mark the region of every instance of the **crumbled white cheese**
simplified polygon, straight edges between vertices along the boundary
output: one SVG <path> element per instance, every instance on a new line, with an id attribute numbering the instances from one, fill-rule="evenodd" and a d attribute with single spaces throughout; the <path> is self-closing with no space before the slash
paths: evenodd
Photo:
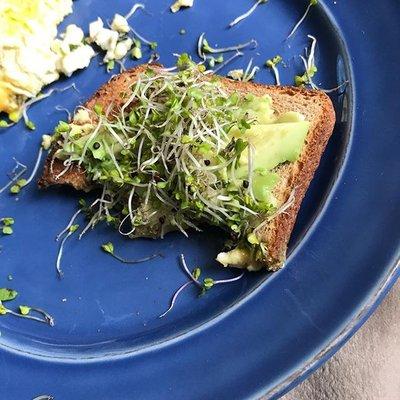
<path id="1" fill-rule="evenodd" d="M 84 34 L 81 28 L 74 24 L 72 24 L 67 26 L 65 32 L 60 35 L 62 39 L 55 39 L 52 45 L 52 49 L 59 54 L 65 55 L 70 53 L 73 49 L 75 47 L 83 45 Z"/>
<path id="2" fill-rule="evenodd" d="M 126 18 L 119 14 L 115 14 L 114 18 L 111 25 L 111 29 L 120 33 L 127 33 L 131 30 L 130 29 L 128 22 Z"/>
<path id="3" fill-rule="evenodd" d="M 118 43 L 115 49 L 114 54 L 114 58 L 118 60 L 124 58 L 131 48 L 133 44 L 133 43 L 132 39 L 128 38 Z"/>
<path id="4" fill-rule="evenodd" d="M 62 40 L 60 39 L 55 39 L 52 44 L 51 47 L 52 50 L 60 57 L 70 52 L 70 46 Z M 59 63 L 59 60 L 57 60 L 57 63 Z"/>
<path id="5" fill-rule="evenodd" d="M 62 73 L 69 77 L 77 70 L 86 68 L 90 63 L 91 58 L 95 55 L 94 51 L 90 45 L 84 44 L 83 40 L 84 38 L 84 34 L 81 28 L 74 24 L 72 24 L 67 26 L 65 32 L 61 35 L 61 39 L 56 39 L 52 45 L 52 50 L 58 54 L 57 65 L 57 71 Z"/>
<path id="6" fill-rule="evenodd" d="M 97 20 L 89 24 L 89 37 L 92 42 L 94 42 L 97 35 L 102 28 L 103 30 L 104 25 L 102 20 L 103 19 L 99 18 Z"/>
<path id="7" fill-rule="evenodd" d="M 90 63 L 91 59 L 95 54 L 93 48 L 88 45 L 81 45 L 64 56 L 61 60 L 59 66 L 59 70 L 67 76 L 71 76 L 73 72 L 79 69 L 83 69 L 87 67 Z"/>
<path id="8" fill-rule="evenodd" d="M 194 0 L 177 0 L 170 8 L 173 13 L 175 13 L 179 11 L 182 7 L 192 7 L 194 2 Z"/>
<path id="9" fill-rule="evenodd" d="M 106 28 L 102 28 L 96 35 L 94 40 L 96 44 L 104 50 L 108 51 L 109 50 L 114 50 L 117 44 L 119 36 L 117 32 Z"/>
<path id="10" fill-rule="evenodd" d="M 60 36 L 63 38 L 63 42 L 69 44 L 67 45 L 72 45 L 76 46 L 82 44 L 84 38 L 84 34 L 81 28 L 74 24 L 71 24 L 67 26 L 67 27 L 64 34 Z"/>
<path id="11" fill-rule="evenodd" d="M 128 38 L 121 40 L 130 30 L 127 19 L 118 14 L 115 14 L 111 27 L 113 29 L 104 28 L 103 21 L 99 18 L 90 24 L 89 27 L 90 40 L 107 52 L 103 60 L 106 63 L 113 60 L 119 60 L 123 59 L 132 47 L 133 43 L 132 39 Z"/>

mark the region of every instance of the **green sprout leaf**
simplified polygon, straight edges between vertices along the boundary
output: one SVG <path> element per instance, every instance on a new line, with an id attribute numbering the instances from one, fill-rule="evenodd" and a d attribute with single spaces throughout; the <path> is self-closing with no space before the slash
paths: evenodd
<path id="1" fill-rule="evenodd" d="M 256 235 L 254 233 L 250 233 L 247 237 L 248 242 L 253 245 L 257 245 L 261 243 L 260 242 Z"/>
<path id="2" fill-rule="evenodd" d="M 304 76 L 296 75 L 294 79 L 294 82 L 297 87 L 300 87 L 304 85 L 307 81 L 307 77 L 303 75 Z"/>
<path id="3" fill-rule="evenodd" d="M 25 179 L 20 179 L 15 183 L 21 188 L 27 185 L 27 180 Z"/>
<path id="4" fill-rule="evenodd" d="M 87 203 L 85 199 L 81 198 L 78 203 L 81 208 L 85 208 L 87 205 Z"/>
<path id="5" fill-rule="evenodd" d="M 168 186 L 168 182 L 158 182 L 156 185 L 158 188 L 163 189 L 167 187 Z"/>
<path id="6" fill-rule="evenodd" d="M 28 182 L 24 179 L 19 179 L 10 189 L 10 193 L 14 194 L 18 194 L 24 186 L 26 186 Z"/>
<path id="7" fill-rule="evenodd" d="M 179 70 L 184 70 L 189 68 L 194 64 L 191 58 L 187 53 L 182 53 L 178 58 L 176 65 Z"/>
<path id="8" fill-rule="evenodd" d="M 238 126 L 240 130 L 242 133 L 251 128 L 251 126 L 249 122 L 245 119 L 241 119 L 238 124 Z"/>
<path id="9" fill-rule="evenodd" d="M 31 311 L 31 307 L 23 305 L 21 305 L 19 306 L 20 314 L 24 315 L 28 315 L 30 312 Z"/>
<path id="10" fill-rule="evenodd" d="M 295 85 L 299 87 L 303 86 L 310 83 L 310 80 L 314 77 L 318 70 L 316 66 L 314 65 L 313 65 L 301 76 L 297 75 L 296 77 L 295 75 Z"/>
<path id="11" fill-rule="evenodd" d="M 15 112 L 11 112 L 8 116 L 8 117 L 11 121 L 15 123 L 19 121 L 21 117 L 21 112 L 19 111 L 13 111 Z"/>
<path id="12" fill-rule="evenodd" d="M 201 275 L 201 269 L 198 267 L 197 267 L 193 270 L 192 275 L 195 280 L 198 280 Z"/>
<path id="13" fill-rule="evenodd" d="M 8 226 L 13 225 L 15 222 L 14 218 L 10 217 L 3 217 L 5 218 L 1 218 L 0 221 L 3 225 Z"/>
<path id="14" fill-rule="evenodd" d="M 202 44 L 202 48 L 203 52 L 208 53 L 209 53 L 213 50 L 212 49 L 209 44 L 207 40 L 204 37 Z"/>
<path id="15" fill-rule="evenodd" d="M 2 226 L 2 233 L 5 235 L 9 235 L 13 234 L 13 230 L 12 227 L 8 226 L 4 226 L 3 228 Z"/>
<path id="16" fill-rule="evenodd" d="M 79 225 L 78 224 L 74 224 L 76 225 L 72 225 L 69 229 L 69 232 L 72 233 L 76 232 L 79 228 Z"/>
<path id="17" fill-rule="evenodd" d="M 182 135 L 181 139 L 181 143 L 184 144 L 188 144 L 192 142 L 192 138 L 188 135 Z"/>
<path id="18" fill-rule="evenodd" d="M 282 58 L 279 54 L 271 59 L 267 60 L 265 64 L 268 68 L 272 68 L 276 66 L 277 65 L 282 62 Z"/>
<path id="19" fill-rule="evenodd" d="M 12 187 L 11 185 L 10 192 L 10 193 L 14 194 L 18 194 L 20 191 L 21 187 L 18 185 L 13 185 Z"/>
<path id="20" fill-rule="evenodd" d="M 240 138 L 235 142 L 235 152 L 238 157 L 240 156 L 243 151 L 247 148 L 248 144 L 247 142 Z"/>
<path id="21" fill-rule="evenodd" d="M 6 288 L 0 288 L 0 302 L 3 301 L 8 301 L 12 300 L 16 298 L 18 294 L 18 292 L 14 290 Z"/>
<path id="22" fill-rule="evenodd" d="M 318 70 L 316 66 L 314 64 L 307 72 L 308 76 L 312 78 L 313 77 L 314 77 Z"/>
<path id="23" fill-rule="evenodd" d="M 214 280 L 211 278 L 205 278 L 203 282 L 203 287 L 206 291 L 207 290 L 211 289 L 214 285 Z"/>
<path id="24" fill-rule="evenodd" d="M 214 64 L 218 64 L 223 63 L 224 59 L 224 56 L 222 54 L 217 57 L 213 57 L 213 56 L 208 57 L 208 61 L 209 67 L 213 68 L 216 65 Z"/>
<path id="25" fill-rule="evenodd" d="M 70 130 L 70 126 L 67 122 L 63 121 L 59 121 L 59 122 L 54 131 L 56 133 L 61 133 L 68 132 Z"/>
<path id="26" fill-rule="evenodd" d="M 141 59 L 143 55 L 142 56 L 142 51 L 140 47 L 135 46 L 131 51 L 131 56 L 132 58 L 137 60 Z"/>
<path id="27" fill-rule="evenodd" d="M 101 247 L 103 251 L 110 254 L 114 254 L 114 247 L 112 243 L 110 242 L 103 244 Z"/>
<path id="28" fill-rule="evenodd" d="M 106 65 L 106 69 L 108 73 L 109 72 L 113 70 L 115 66 L 115 60 L 109 60 Z"/>
<path id="29" fill-rule="evenodd" d="M 103 111 L 103 107 L 99 104 L 95 104 L 95 105 L 93 109 L 97 115 L 100 115 L 98 116 L 102 115 Z"/>
<path id="30" fill-rule="evenodd" d="M 30 130 L 34 130 L 36 129 L 36 125 L 30 120 L 27 120 L 25 123 L 26 127 Z"/>

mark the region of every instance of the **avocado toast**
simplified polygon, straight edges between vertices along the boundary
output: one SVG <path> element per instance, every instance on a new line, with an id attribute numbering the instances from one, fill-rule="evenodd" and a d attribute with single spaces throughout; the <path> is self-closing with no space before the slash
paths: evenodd
<path id="1" fill-rule="evenodd" d="M 39 186 L 44 187 L 55 185 L 69 185 L 79 190 L 99 189 L 100 193 L 96 207 L 86 207 L 90 227 L 103 220 L 119 229 L 122 234 L 132 237 L 161 237 L 169 231 L 180 230 L 185 234 L 188 229 L 201 229 L 206 225 L 217 225 L 227 232 L 226 251 L 219 254 L 217 260 L 222 264 L 257 270 L 264 266 L 274 271 L 284 264 L 287 245 L 302 200 L 313 176 L 334 126 L 335 118 L 333 107 L 329 97 L 321 91 L 238 82 L 206 73 L 199 66 L 181 57 L 178 71 L 167 70 L 158 65 L 143 65 L 116 76 L 96 92 L 93 96 L 75 115 L 72 121 L 60 123 L 53 136 L 51 148 Z"/>

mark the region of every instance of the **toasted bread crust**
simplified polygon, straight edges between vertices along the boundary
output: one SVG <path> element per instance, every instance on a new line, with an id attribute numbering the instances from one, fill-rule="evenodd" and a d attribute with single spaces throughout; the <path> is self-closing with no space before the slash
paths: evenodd
<path id="1" fill-rule="evenodd" d="M 88 181 L 84 170 L 78 165 L 74 165 L 64 174 L 58 178 L 57 178 L 62 172 L 65 168 L 62 161 L 58 159 L 53 159 L 51 155 L 49 155 L 45 163 L 43 172 L 42 176 L 38 182 L 39 187 L 46 188 L 50 186 L 59 185 L 68 185 L 72 187 L 77 190 L 89 191 L 91 188 L 90 182 Z"/>
<path id="2" fill-rule="evenodd" d="M 295 163 L 278 168 L 281 180 L 274 192 L 281 204 L 285 203 L 294 189 L 294 202 L 285 212 L 278 215 L 268 223 L 264 227 L 259 234 L 261 240 L 267 244 L 268 252 L 267 265 L 270 270 L 279 269 L 285 261 L 287 246 L 292 231 L 303 199 L 318 166 L 334 127 L 335 121 L 335 114 L 332 102 L 325 92 L 295 87 L 270 86 L 254 83 L 243 83 L 222 78 L 226 89 L 244 93 L 252 93 L 256 95 L 271 95 L 273 102 L 273 107 L 278 115 L 290 111 L 297 111 L 304 115 L 307 121 L 310 121 L 310 129 L 300 157 Z"/>
<path id="3" fill-rule="evenodd" d="M 335 115 L 333 106 L 329 97 L 324 92 L 294 87 L 270 86 L 250 82 L 244 83 L 221 78 L 222 83 L 228 92 L 251 93 L 261 96 L 267 94 L 272 97 L 274 110 L 278 115 L 290 111 L 297 111 L 303 114 L 310 123 L 310 129 L 300 157 L 295 163 L 279 167 L 278 171 L 281 179 L 274 193 L 280 204 L 285 204 L 294 189 L 294 202 L 285 212 L 278 215 L 266 224 L 259 234 L 262 241 L 266 243 L 268 250 L 267 268 L 274 270 L 279 268 L 285 260 L 287 245 L 302 201 L 318 166 L 322 155 L 335 124 Z M 121 96 L 135 81 L 137 76 L 146 69 L 148 65 L 143 65 L 118 75 L 105 84 L 86 102 L 85 107 L 92 111 L 95 104 L 99 104 L 105 109 L 110 106 L 117 109 L 122 106 L 124 100 Z M 74 166 L 62 176 L 56 179 L 57 174 L 64 168 L 62 162 L 57 159 L 53 161 L 53 169 L 50 168 L 51 156 L 46 161 L 43 175 L 39 182 L 39 186 L 46 187 L 53 185 L 69 185 L 78 190 L 90 190 L 90 182 L 86 179 L 84 171 L 78 166 Z M 161 68 L 154 64 L 151 68 Z"/>
<path id="4" fill-rule="evenodd" d="M 322 108 L 321 116 L 307 137 L 307 141 L 299 159 L 286 173 L 288 181 L 286 188 L 283 192 L 283 201 L 287 201 L 293 189 L 294 191 L 294 200 L 293 205 L 286 210 L 286 212 L 278 215 L 267 225 L 262 233 L 262 240 L 268 243 L 269 255 L 270 259 L 268 261 L 270 269 L 275 269 L 280 267 L 286 258 L 286 250 L 302 201 L 318 167 L 321 158 L 333 130 L 335 122 L 335 114 L 333 106 L 328 96 L 322 92 L 317 92 L 320 96 L 320 104 Z"/>

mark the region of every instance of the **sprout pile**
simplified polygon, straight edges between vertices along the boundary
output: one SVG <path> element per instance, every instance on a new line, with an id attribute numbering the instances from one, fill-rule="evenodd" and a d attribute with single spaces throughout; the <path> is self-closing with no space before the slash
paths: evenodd
<path id="1" fill-rule="evenodd" d="M 91 114 L 85 109 L 79 110 L 80 120 L 70 124 L 60 122 L 53 137 L 57 149 L 52 157 L 63 160 L 65 168 L 59 175 L 66 173 L 73 165 L 81 165 L 92 184 L 103 189 L 94 206 L 81 205 L 89 220 L 82 234 L 102 220 L 115 226 L 121 234 L 132 237 L 159 237 L 172 230 L 179 230 L 186 236 L 189 229 L 201 230 L 203 224 L 218 226 L 228 231 L 232 246 L 242 243 L 252 249 L 255 260 L 263 260 L 265 250 L 254 237 L 253 229 L 262 221 L 275 213 L 276 207 L 269 201 L 259 201 L 253 193 L 253 175 L 254 147 L 239 135 L 257 122 L 250 110 L 254 96 L 226 92 L 219 79 L 204 72 L 204 66 L 193 63 L 187 55 L 180 55 L 177 64 L 177 72 L 149 66 L 123 95 L 124 103 L 122 107 L 103 109 L 98 103 Z M 246 154 L 247 166 L 239 165 L 240 156 Z M 232 135 L 232 129 L 239 134 Z"/>

